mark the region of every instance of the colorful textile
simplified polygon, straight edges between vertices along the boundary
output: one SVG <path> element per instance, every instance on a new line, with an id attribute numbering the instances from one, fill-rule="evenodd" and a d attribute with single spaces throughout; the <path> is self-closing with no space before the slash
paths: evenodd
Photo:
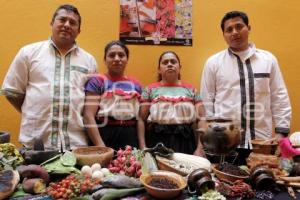
<path id="1" fill-rule="evenodd" d="M 190 85 L 185 83 L 181 83 L 177 85 L 168 85 L 157 82 L 151 84 L 147 87 L 146 87 L 142 93 L 141 101 L 146 104 L 146 103 L 150 103 L 150 113 L 148 121 L 153 122 L 160 124 L 188 124 L 194 122 L 196 119 L 195 104 L 202 102 L 194 87 Z"/>
<path id="2" fill-rule="evenodd" d="M 99 105 L 99 109 L 97 117 L 112 117 L 117 120 L 129 120 L 137 117 L 138 113 L 139 106 L 139 102 L 141 91 L 141 87 L 140 83 L 136 80 L 132 78 L 125 76 L 118 79 L 114 79 L 107 75 L 96 75 L 98 76 L 91 77 L 87 83 L 85 89 L 86 92 L 90 92 L 99 95 L 101 95 L 101 99 Z"/>
<path id="3" fill-rule="evenodd" d="M 281 153 L 281 157 L 284 158 L 291 158 L 297 155 L 300 155 L 300 150 L 298 150 L 292 147 L 292 145 L 288 137 L 286 137 L 279 140 L 279 145 Z"/>

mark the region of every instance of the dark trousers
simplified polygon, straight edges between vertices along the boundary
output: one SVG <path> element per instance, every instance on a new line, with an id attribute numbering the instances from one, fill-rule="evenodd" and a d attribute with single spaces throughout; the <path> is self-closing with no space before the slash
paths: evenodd
<path id="1" fill-rule="evenodd" d="M 236 160 L 235 158 L 234 164 L 239 166 L 242 165 L 247 165 L 246 159 L 247 159 L 252 151 L 253 150 L 249 149 L 237 148 L 236 150 L 238 154 Z"/>

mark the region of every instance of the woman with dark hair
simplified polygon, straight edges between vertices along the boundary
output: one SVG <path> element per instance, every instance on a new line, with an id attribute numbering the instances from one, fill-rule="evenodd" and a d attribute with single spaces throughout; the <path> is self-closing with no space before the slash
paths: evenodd
<path id="1" fill-rule="evenodd" d="M 97 75 L 90 78 L 85 87 L 86 96 L 84 110 L 84 123 L 89 137 L 94 146 L 106 146 L 111 147 L 116 150 L 127 145 L 138 147 L 137 126 L 137 117 L 139 106 L 139 100 L 141 92 L 141 86 L 138 81 L 125 75 L 124 72 L 129 56 L 129 50 L 124 44 L 119 41 L 112 41 L 106 45 L 104 55 L 104 60 L 107 67 L 107 73 L 103 75 Z"/>
<path id="2" fill-rule="evenodd" d="M 174 52 L 168 51 L 163 53 L 162 53 L 159 59 L 158 74 L 158 81 L 147 86 L 142 93 L 138 124 L 139 141 L 139 145 L 141 149 L 148 147 L 152 147 L 161 142 L 167 147 L 172 149 L 176 152 L 205 156 L 200 140 L 200 136 L 196 135 L 193 129 L 195 123 L 197 128 L 202 128 L 204 124 L 204 120 L 201 120 L 205 113 L 201 100 L 197 94 L 196 90 L 193 86 L 182 81 L 180 77 L 180 72 L 181 66 L 179 56 Z"/>

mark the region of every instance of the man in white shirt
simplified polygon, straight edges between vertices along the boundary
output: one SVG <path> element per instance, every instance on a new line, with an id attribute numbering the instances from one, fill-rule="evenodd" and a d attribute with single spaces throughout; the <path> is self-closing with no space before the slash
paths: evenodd
<path id="1" fill-rule="evenodd" d="M 19 140 L 25 147 L 32 148 L 35 139 L 42 139 L 44 143 L 45 148 L 55 148 L 63 151 L 67 149 L 69 150 L 77 146 L 84 146 L 88 145 L 88 140 L 85 133 L 82 118 L 82 113 L 85 95 L 84 90 L 84 85 L 88 77 L 88 74 L 95 73 L 97 66 L 95 58 L 84 50 L 77 46 L 75 40 L 80 32 L 81 17 L 76 7 L 69 5 L 60 5 L 54 13 L 51 23 L 52 29 L 52 36 L 48 40 L 27 45 L 20 50 L 11 64 L 2 86 L 1 94 L 5 95 L 11 104 L 22 114 L 22 118 L 20 131 Z"/>
<path id="2" fill-rule="evenodd" d="M 248 42 L 248 38 L 251 28 L 249 24 L 248 17 L 245 13 L 238 11 L 233 11 L 225 14 L 221 22 L 221 27 L 223 32 L 223 36 L 229 47 L 229 48 L 215 54 L 206 61 L 202 75 L 201 88 L 201 93 L 206 110 L 207 117 L 222 118 L 229 118 L 237 121 L 243 131 L 241 133 L 241 140 L 238 150 L 239 154 L 240 164 L 244 164 L 252 148 L 251 139 L 271 139 L 273 131 L 272 125 L 274 126 L 276 135 L 279 139 L 289 134 L 291 115 L 291 109 L 290 102 L 287 90 L 281 74 L 277 59 L 270 52 L 256 48 L 254 44 Z"/>

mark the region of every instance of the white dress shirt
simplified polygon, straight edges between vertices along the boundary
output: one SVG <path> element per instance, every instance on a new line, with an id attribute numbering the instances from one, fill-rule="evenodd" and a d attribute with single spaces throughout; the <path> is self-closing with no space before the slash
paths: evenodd
<path id="1" fill-rule="evenodd" d="M 35 138 L 43 138 L 44 144 L 46 148 L 54 147 L 60 149 L 71 149 L 77 146 L 87 145 L 88 141 L 84 129 L 82 115 L 85 95 L 84 90 L 84 86 L 89 74 L 96 72 L 97 65 L 94 57 L 79 47 L 75 44 L 64 57 L 61 55 L 50 38 L 49 40 L 30 44 L 20 49 L 12 63 L 4 80 L 1 92 L 5 95 L 18 96 L 24 97 L 24 101 L 22 107 L 22 116 L 19 140 L 25 147 L 32 147 Z"/>
<path id="2" fill-rule="evenodd" d="M 268 51 L 257 49 L 252 43 L 247 50 L 237 54 L 228 49 L 222 51 L 210 57 L 205 64 L 202 75 L 201 86 L 201 96 L 206 109 L 207 117 L 228 118 L 236 120 L 242 130 L 240 148 L 252 148 L 251 139 L 269 139 L 272 135 L 272 126 L 274 125 L 276 133 L 280 133 L 287 135 L 289 132 L 291 116 L 291 109 L 290 102 L 287 90 L 281 74 L 277 59 Z"/>

